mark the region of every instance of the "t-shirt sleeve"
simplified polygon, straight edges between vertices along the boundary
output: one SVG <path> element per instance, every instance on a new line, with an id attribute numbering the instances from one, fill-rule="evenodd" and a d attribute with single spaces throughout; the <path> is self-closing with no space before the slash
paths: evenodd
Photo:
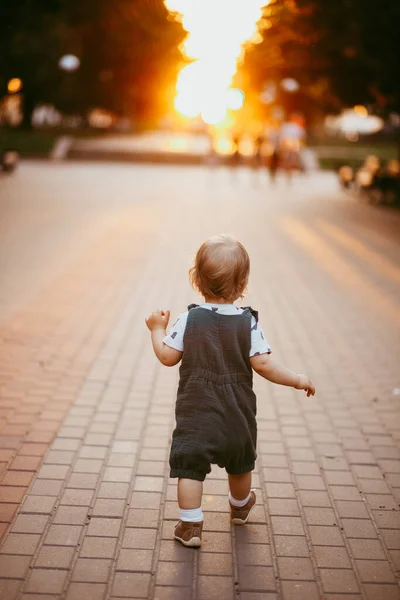
<path id="1" fill-rule="evenodd" d="M 251 357 L 263 354 L 270 354 L 272 351 L 265 337 L 261 327 L 257 321 L 254 316 L 252 316 L 251 325 L 251 347 L 249 356 Z"/>
<path id="2" fill-rule="evenodd" d="M 185 312 L 180 315 L 173 324 L 170 329 L 168 335 L 163 338 L 163 343 L 170 347 L 182 352 L 184 347 L 183 344 L 184 334 L 187 320 L 188 312 Z"/>

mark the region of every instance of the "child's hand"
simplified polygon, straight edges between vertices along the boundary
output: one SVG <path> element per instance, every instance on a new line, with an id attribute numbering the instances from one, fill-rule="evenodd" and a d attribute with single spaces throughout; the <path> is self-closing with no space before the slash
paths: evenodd
<path id="1" fill-rule="evenodd" d="M 301 390 L 305 390 L 307 394 L 307 397 L 316 395 L 315 394 L 315 388 L 313 384 L 309 378 L 305 375 L 301 374 L 298 377 L 298 385 L 295 386 L 295 388 Z"/>
<path id="2" fill-rule="evenodd" d="M 170 310 L 164 311 L 158 309 L 149 315 L 145 320 L 147 326 L 150 331 L 154 330 L 159 329 L 165 330 L 168 324 L 170 316 Z"/>

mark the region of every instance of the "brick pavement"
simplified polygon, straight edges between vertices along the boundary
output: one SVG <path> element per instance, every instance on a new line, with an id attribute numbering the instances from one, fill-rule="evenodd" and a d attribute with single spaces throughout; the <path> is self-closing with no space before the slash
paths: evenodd
<path id="1" fill-rule="evenodd" d="M 1 323 L 1 416 L 0 449 L 3 472 L 0 487 L 2 542 L 0 554 L 0 598 L 5 600 L 96 599 L 208 600 L 236 598 L 242 600 L 398 600 L 400 560 L 399 397 L 391 392 L 400 385 L 398 304 L 400 252 L 396 239 L 400 218 L 338 197 L 330 177 L 316 177 L 312 184 L 300 180 L 291 192 L 282 182 L 275 190 L 255 186 L 246 171 L 233 178 L 224 170 L 212 173 L 197 169 L 136 169 L 135 188 L 123 190 L 118 215 L 64 268 L 33 298 Z M 184 277 L 194 251 L 203 238 L 222 229 L 232 231 L 247 244 L 253 260 L 249 301 L 257 308 L 275 355 L 289 366 L 309 372 L 318 387 L 315 401 L 257 378 L 259 434 L 259 455 L 254 480 L 259 499 L 250 525 L 231 529 L 228 517 L 226 474 L 216 467 L 206 481 L 203 508 L 207 519 L 202 550 L 185 549 L 170 538 L 177 517 L 176 480 L 169 480 L 167 459 L 172 427 L 177 370 L 164 368 L 154 360 L 143 320 L 150 308 L 169 305 L 175 314 L 195 298 Z M 112 189 L 113 167 L 105 167 L 103 185 Z M 139 190 L 144 202 L 133 206 L 130 194 Z"/>

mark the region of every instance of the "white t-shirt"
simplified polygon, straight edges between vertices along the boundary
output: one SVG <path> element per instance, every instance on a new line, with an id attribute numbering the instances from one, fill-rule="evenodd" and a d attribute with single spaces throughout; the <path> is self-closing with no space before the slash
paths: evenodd
<path id="1" fill-rule="evenodd" d="M 170 347 L 180 351 L 184 351 L 184 335 L 189 312 L 187 311 L 179 316 L 172 326 L 168 335 L 164 337 L 163 342 Z M 249 357 L 266 353 L 271 354 L 271 349 L 264 336 L 262 329 L 252 314 L 251 323 L 251 347 Z M 237 307 L 233 304 L 221 304 L 203 303 L 200 307 L 226 315 L 240 315 L 245 311 L 241 308 Z"/>

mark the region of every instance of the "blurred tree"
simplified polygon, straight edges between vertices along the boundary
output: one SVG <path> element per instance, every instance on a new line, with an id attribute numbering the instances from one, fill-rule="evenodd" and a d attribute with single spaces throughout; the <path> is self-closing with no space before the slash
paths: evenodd
<path id="1" fill-rule="evenodd" d="M 140 119 L 154 119 L 162 114 L 172 99 L 176 75 L 181 59 L 178 47 L 184 36 L 183 28 L 175 20 L 170 18 L 162 0 L 19 0 L 15 2 L 4 0 L 0 4 L 0 89 L 5 93 L 8 80 L 13 77 L 22 78 L 25 110 L 24 125 L 29 125 L 33 107 L 40 102 L 52 103 L 66 113 L 84 113 L 92 107 L 99 106 Z M 288 110 L 295 107 L 313 116 L 329 110 L 338 110 L 343 104 L 374 103 L 383 111 L 400 110 L 399 88 L 398 33 L 400 29 L 400 3 L 393 0 L 271 0 L 264 10 L 264 40 L 249 50 L 237 80 L 248 89 L 260 92 L 268 80 L 278 82 L 285 77 L 294 77 L 300 82 L 300 91 L 291 95 L 278 90 L 278 102 L 285 104 Z M 81 60 L 80 68 L 74 73 L 62 72 L 58 66 L 59 57 L 69 53 L 76 54 Z"/>
<path id="2" fill-rule="evenodd" d="M 0 86 L 2 93 L 6 92 L 8 80 L 13 77 L 18 77 L 23 81 L 24 126 L 30 126 L 32 111 L 37 102 L 46 101 L 53 102 L 56 98 L 61 75 L 57 65 L 61 41 L 68 34 L 63 17 L 65 13 L 65 0 L 22 0 L 18 2 L 0 2 Z"/>
<path id="3" fill-rule="evenodd" d="M 328 110 L 338 110 L 341 106 L 361 103 L 372 104 L 386 110 L 400 110 L 399 61 L 398 31 L 400 31 L 400 3 L 392 0 L 336 0 L 330 3 L 319 0 L 272 0 L 264 10 L 266 20 L 263 42 L 248 51 L 244 67 L 253 85 L 260 90 L 267 80 L 278 81 L 285 77 L 295 77 L 300 83 L 300 92 L 294 97 L 297 105 L 312 113 L 318 108 L 324 112 Z M 286 96 L 285 101 L 290 104 L 290 97 Z"/>
<path id="4" fill-rule="evenodd" d="M 176 22 L 170 21 L 162 0 L 51 0 L 22 0 L 18 3 L 4 2 L 0 7 L 0 86 L 4 94 L 9 78 L 18 77 L 23 81 L 24 125 L 29 127 L 34 106 L 40 102 L 51 103 L 66 113 L 84 113 L 90 108 L 100 106 L 121 114 L 142 118 L 153 118 L 161 113 L 168 101 L 167 92 L 176 75 L 180 55 L 177 48 L 185 33 Z M 62 54 L 75 54 L 81 61 L 80 68 L 74 73 L 63 72 L 57 65 Z"/>

